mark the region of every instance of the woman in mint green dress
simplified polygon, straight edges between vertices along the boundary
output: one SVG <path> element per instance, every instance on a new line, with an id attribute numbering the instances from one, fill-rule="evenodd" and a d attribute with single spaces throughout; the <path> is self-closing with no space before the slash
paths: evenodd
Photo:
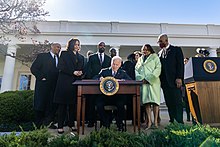
<path id="1" fill-rule="evenodd" d="M 160 92 L 161 94 L 160 87 L 160 81 L 159 77 L 161 72 L 161 65 L 160 60 L 158 56 L 154 51 L 152 47 L 148 44 L 145 44 L 142 48 L 141 50 L 143 54 L 138 60 L 138 61 L 135 67 L 135 72 L 136 80 L 138 81 L 142 81 L 143 83 L 142 87 L 141 88 L 141 96 L 143 105 L 145 105 L 148 121 L 146 125 L 148 130 L 152 125 L 151 114 L 151 105 L 153 106 L 154 122 L 154 127 L 158 128 L 158 123 L 157 121 L 159 108 L 160 102 Z"/>

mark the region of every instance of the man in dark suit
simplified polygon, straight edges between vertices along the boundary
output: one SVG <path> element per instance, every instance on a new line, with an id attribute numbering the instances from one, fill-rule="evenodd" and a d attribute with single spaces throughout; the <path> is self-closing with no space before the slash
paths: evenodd
<path id="1" fill-rule="evenodd" d="M 99 73 L 101 69 L 109 67 L 111 64 L 111 58 L 107 55 L 104 53 L 105 49 L 105 44 L 104 42 L 100 42 L 98 45 L 98 52 L 96 54 L 92 54 L 89 58 L 89 60 L 87 64 L 89 65 L 87 65 L 88 71 L 87 69 L 86 77 L 89 79 L 91 79 Z"/>
<path id="2" fill-rule="evenodd" d="M 183 109 L 182 104 L 181 87 L 183 83 L 184 73 L 184 68 L 183 55 L 182 51 L 180 47 L 173 46 L 169 44 L 168 40 L 168 36 L 165 34 L 161 34 L 158 38 L 158 43 L 161 49 L 159 53 L 158 52 L 162 66 L 162 69 L 160 77 L 162 89 L 163 89 L 165 101 L 168 108 L 169 115 L 170 119 L 170 122 L 173 123 L 175 119 L 178 123 L 183 123 Z"/>
<path id="3" fill-rule="evenodd" d="M 105 49 L 105 44 L 104 42 L 100 42 L 97 47 L 98 48 L 98 52 L 94 54 L 92 54 L 89 58 L 89 60 L 86 66 L 86 77 L 87 79 L 91 79 L 98 74 L 101 70 L 101 69 L 105 68 L 110 67 L 111 63 L 111 58 L 104 53 Z M 94 126 L 95 110 L 95 100 L 94 102 L 95 97 L 92 97 L 87 99 L 87 106 L 86 106 L 88 114 L 87 113 L 89 122 L 88 123 L 88 127 L 92 127 Z"/>
<path id="4" fill-rule="evenodd" d="M 46 53 L 40 53 L 37 57 L 35 61 L 33 63 L 30 69 L 32 73 L 36 78 L 35 88 L 34 99 L 35 120 L 35 122 L 38 127 L 42 125 L 47 125 L 53 121 L 55 115 L 56 109 L 56 105 L 53 103 L 54 93 L 56 86 L 59 71 L 58 71 L 57 67 L 58 61 L 58 57 L 61 47 L 62 46 L 58 43 L 53 43 L 52 45 L 51 43 L 51 48 L 50 52 Z"/>
<path id="5" fill-rule="evenodd" d="M 120 96 L 116 95 L 114 96 L 109 97 L 105 96 L 99 97 L 96 99 L 96 103 L 97 109 L 104 127 L 105 127 L 109 128 L 110 124 L 109 120 L 109 116 L 106 113 L 104 109 L 104 106 L 107 104 L 116 105 L 118 112 L 116 117 L 116 121 L 117 125 L 119 131 L 123 131 L 123 125 L 122 121 L 125 116 L 125 112 L 124 105 L 126 104 L 126 100 L 124 96 Z M 121 66 L 122 59 L 118 56 L 114 56 L 111 61 L 111 67 L 104 69 L 101 70 L 101 71 L 96 78 L 101 80 L 104 78 L 109 76 L 118 79 L 131 80 L 131 79 L 127 74 L 125 71 L 120 68 Z"/>

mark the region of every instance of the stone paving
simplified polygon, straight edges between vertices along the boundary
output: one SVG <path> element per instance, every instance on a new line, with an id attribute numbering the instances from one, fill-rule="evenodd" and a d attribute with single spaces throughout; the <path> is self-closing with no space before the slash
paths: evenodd
<path id="1" fill-rule="evenodd" d="M 161 122 L 158 129 L 165 129 L 163 128 L 169 124 L 169 120 L 168 111 L 166 110 L 162 110 L 164 111 L 160 111 Z M 83 136 L 81 132 L 80 133 L 79 137 L 82 138 L 83 138 L 87 135 L 94 130 L 96 129 L 94 127 L 90 128 L 87 127 L 87 125 L 85 125 L 85 132 Z M 132 121 L 127 121 L 127 131 L 133 133 L 133 126 L 131 122 Z M 58 134 L 56 129 L 49 129 L 49 133 L 50 132 L 56 136 L 56 135 L 60 135 Z M 184 123 L 187 124 L 191 125 L 192 123 L 191 121 L 189 122 L 186 121 L 186 114 L 185 112 L 183 113 L 184 119 Z M 144 126 L 142 123 L 141 127 L 141 131 L 145 131 L 145 132 L 149 133 L 154 129 L 149 129 L 146 131 L 144 130 Z M 68 127 L 66 127 L 64 128 L 65 132 L 64 134 L 69 134 L 71 133 Z M 80 131 L 82 131 L 82 128 L 80 128 Z M 136 133 L 137 131 L 137 126 L 136 128 Z"/>

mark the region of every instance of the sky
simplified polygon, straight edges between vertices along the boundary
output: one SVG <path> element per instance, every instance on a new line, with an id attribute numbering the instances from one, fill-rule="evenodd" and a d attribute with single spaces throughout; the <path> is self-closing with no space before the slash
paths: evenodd
<path id="1" fill-rule="evenodd" d="M 220 25 L 220 0 L 46 0 L 46 3 L 44 7 L 45 10 L 49 11 L 49 17 L 46 17 L 46 20 L 53 20 L 57 21 L 61 20 L 76 21 L 88 21 L 109 22 L 113 21 L 120 22 L 146 23 L 162 23 L 185 24 L 213 24 Z"/>

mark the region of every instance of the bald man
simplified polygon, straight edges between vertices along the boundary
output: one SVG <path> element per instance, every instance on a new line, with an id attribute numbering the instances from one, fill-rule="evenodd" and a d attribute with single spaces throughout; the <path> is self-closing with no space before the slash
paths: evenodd
<path id="1" fill-rule="evenodd" d="M 165 101 L 168 108 L 169 115 L 170 119 L 170 122 L 173 123 L 175 119 L 178 123 L 183 123 L 183 109 L 182 104 L 181 87 L 183 83 L 184 73 L 184 62 L 183 54 L 181 48 L 176 46 L 171 46 L 173 45 L 169 44 L 168 37 L 166 34 L 161 34 L 158 38 L 157 42 L 159 46 L 161 49 L 158 54 L 159 54 L 160 60 L 162 65 L 162 69 L 160 77 L 161 82 L 161 86 L 163 90 L 164 94 Z"/>
<path id="2" fill-rule="evenodd" d="M 30 69 L 33 75 L 35 76 L 36 80 L 35 86 L 34 101 L 35 121 L 35 122 L 38 128 L 42 125 L 49 125 L 53 120 L 56 110 L 56 105 L 53 103 L 54 93 L 56 86 L 59 71 L 57 67 L 58 61 L 58 57 L 61 47 L 62 46 L 58 43 L 52 43 L 50 52 L 46 53 L 40 53 L 37 57 L 35 61 L 33 63 Z M 52 127 L 53 128 L 56 126 Z"/>

